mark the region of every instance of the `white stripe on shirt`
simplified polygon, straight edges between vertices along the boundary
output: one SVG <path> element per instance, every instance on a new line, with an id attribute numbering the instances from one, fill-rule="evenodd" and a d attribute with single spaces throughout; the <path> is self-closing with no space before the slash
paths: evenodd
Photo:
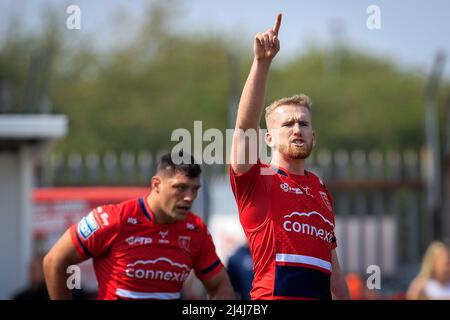
<path id="1" fill-rule="evenodd" d="M 135 299 L 157 299 L 164 300 L 175 299 L 179 299 L 180 297 L 180 293 L 178 292 L 173 293 L 161 292 L 141 292 L 131 291 L 123 289 L 117 288 L 116 291 L 116 295 L 121 297 Z"/>
<path id="2" fill-rule="evenodd" d="M 325 269 L 331 272 L 331 263 L 327 261 L 317 258 L 309 256 L 304 255 L 290 254 L 276 254 L 276 262 L 280 262 L 299 263 L 315 266 Z"/>

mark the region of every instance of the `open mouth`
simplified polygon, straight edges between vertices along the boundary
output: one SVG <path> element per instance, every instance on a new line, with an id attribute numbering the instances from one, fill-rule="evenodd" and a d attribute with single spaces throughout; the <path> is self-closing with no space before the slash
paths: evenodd
<path id="1" fill-rule="evenodd" d="M 179 205 L 175 207 L 177 210 L 184 211 L 189 211 L 191 207 L 189 206 L 185 206 Z"/>
<path id="2" fill-rule="evenodd" d="M 303 139 L 295 139 L 291 141 L 292 144 L 296 146 L 300 147 L 304 146 L 305 143 L 304 143 Z"/>

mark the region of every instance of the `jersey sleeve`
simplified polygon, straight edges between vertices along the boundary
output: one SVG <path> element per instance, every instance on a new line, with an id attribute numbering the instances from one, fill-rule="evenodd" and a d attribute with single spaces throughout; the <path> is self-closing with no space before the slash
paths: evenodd
<path id="1" fill-rule="evenodd" d="M 257 164 L 253 165 L 248 171 L 242 174 L 235 173 L 231 165 L 229 169 L 231 187 L 236 200 L 239 212 L 239 217 L 242 225 L 248 230 L 254 229 L 260 226 L 267 218 L 265 210 L 255 210 L 256 206 L 254 204 L 265 199 L 260 195 L 266 195 L 267 188 L 262 175 L 262 170 L 268 169 L 262 166 L 261 162 L 258 160 Z"/>
<path id="2" fill-rule="evenodd" d="M 70 227 L 70 233 L 72 241 L 82 257 L 87 258 L 98 256 L 102 254 L 108 250 L 118 234 L 120 226 L 120 211 L 116 206 L 110 205 L 105 205 L 92 210 L 89 214 L 81 219 L 79 223 L 75 224 Z"/>
<path id="3" fill-rule="evenodd" d="M 215 275 L 224 268 L 224 267 L 219 257 L 217 256 L 214 243 L 213 244 L 212 238 L 205 225 L 204 227 L 202 239 L 200 252 L 194 265 L 194 271 L 196 275 L 199 279 L 203 281 L 208 279 Z"/>

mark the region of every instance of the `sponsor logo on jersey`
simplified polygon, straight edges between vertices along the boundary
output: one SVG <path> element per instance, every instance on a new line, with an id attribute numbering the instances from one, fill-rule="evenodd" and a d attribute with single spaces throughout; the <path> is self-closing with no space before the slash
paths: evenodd
<path id="1" fill-rule="evenodd" d="M 192 223 L 186 223 L 186 228 L 187 230 L 191 230 L 192 231 L 196 229 L 196 226 Z"/>
<path id="2" fill-rule="evenodd" d="M 283 228 L 288 232 L 292 232 L 306 234 L 320 239 L 329 243 L 334 243 L 335 239 L 333 231 L 334 229 L 334 225 L 331 221 L 327 219 L 320 213 L 316 211 L 305 213 L 293 212 L 290 214 L 284 216 L 285 220 L 283 224 Z M 317 216 L 321 218 L 329 227 L 323 228 L 313 224 L 312 221 L 309 223 L 305 222 L 295 221 L 292 218 L 296 216 L 301 217 L 305 217 L 309 218 L 312 216 Z"/>
<path id="3" fill-rule="evenodd" d="M 305 193 L 310 196 L 313 197 L 313 194 L 309 193 L 309 191 L 310 187 L 306 186 L 306 187 L 301 186 L 301 187 L 304 192 Z"/>
<path id="4" fill-rule="evenodd" d="M 130 236 L 132 237 L 128 237 L 125 241 L 130 245 L 144 245 L 151 244 L 152 242 L 152 238 L 148 237 L 138 237 Z"/>
<path id="5" fill-rule="evenodd" d="M 299 188 L 295 188 L 288 185 L 290 184 L 286 183 L 282 183 L 281 185 L 280 183 L 280 188 L 285 192 L 293 193 L 298 195 L 303 194 L 303 191 Z"/>
<path id="6" fill-rule="evenodd" d="M 158 241 L 158 243 L 164 244 L 168 244 L 169 242 L 169 240 L 168 239 L 164 239 L 168 236 L 169 230 L 161 231 L 163 230 L 159 231 L 159 234 L 161 238 Z"/>
<path id="7" fill-rule="evenodd" d="M 127 220 L 127 224 L 129 224 L 136 225 L 141 223 L 137 220 L 137 219 L 133 217 L 129 217 Z"/>
<path id="8" fill-rule="evenodd" d="M 291 187 L 287 182 L 280 184 L 280 188 L 285 192 L 293 193 L 294 194 L 299 195 L 306 194 L 312 197 L 314 196 L 309 192 L 310 187 L 306 186 L 306 187 L 301 186 L 299 187 Z"/>
<path id="9" fill-rule="evenodd" d="M 165 238 L 167 237 L 169 230 L 164 230 L 166 231 L 159 231 L 160 236 L 164 239 Z"/>
<path id="10" fill-rule="evenodd" d="M 84 240 L 87 240 L 95 231 L 99 229 L 99 226 L 96 220 L 95 221 L 94 213 L 92 210 L 88 215 L 87 217 L 83 217 L 83 219 L 79 222 L 78 227 L 78 231 Z"/>
<path id="11" fill-rule="evenodd" d="M 325 204 L 328 209 L 328 210 L 332 211 L 332 206 L 326 193 L 322 191 L 319 192 Z"/>
<path id="12" fill-rule="evenodd" d="M 164 257 L 160 257 L 153 260 L 139 260 L 133 263 L 127 265 L 127 269 L 125 271 L 126 276 L 130 278 L 142 279 L 151 280 L 160 280 L 169 281 L 184 282 L 188 277 L 190 272 L 190 268 L 186 264 L 182 264 L 175 262 L 168 258 Z M 168 268 L 172 269 L 176 268 L 176 270 L 169 271 Z"/>

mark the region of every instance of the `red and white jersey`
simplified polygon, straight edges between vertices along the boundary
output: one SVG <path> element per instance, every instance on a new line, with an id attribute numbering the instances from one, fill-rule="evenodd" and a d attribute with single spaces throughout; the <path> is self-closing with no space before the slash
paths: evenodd
<path id="1" fill-rule="evenodd" d="M 200 280 L 205 280 L 219 272 L 224 267 L 216 253 L 214 244 L 205 224 L 198 216 L 189 211 L 185 220 L 170 224 L 155 224 L 152 212 L 142 197 L 115 205 L 104 205 L 93 210 L 77 224 L 70 228 L 71 238 L 80 255 L 86 258 L 92 257 L 95 271 L 99 284 L 98 299 L 179 299 L 183 284 L 192 269 Z"/>
<path id="2" fill-rule="evenodd" d="M 332 250 L 337 246 L 334 232 L 335 224 L 331 196 L 319 178 L 310 172 L 305 170 L 306 175 L 294 175 L 281 168 L 275 168 L 259 162 L 247 172 L 240 175 L 235 173 L 230 165 L 230 174 L 232 190 L 237 201 L 240 221 L 248 239 L 254 263 L 255 276 L 251 293 L 252 299 L 331 299 L 330 278 L 332 267 Z"/>

